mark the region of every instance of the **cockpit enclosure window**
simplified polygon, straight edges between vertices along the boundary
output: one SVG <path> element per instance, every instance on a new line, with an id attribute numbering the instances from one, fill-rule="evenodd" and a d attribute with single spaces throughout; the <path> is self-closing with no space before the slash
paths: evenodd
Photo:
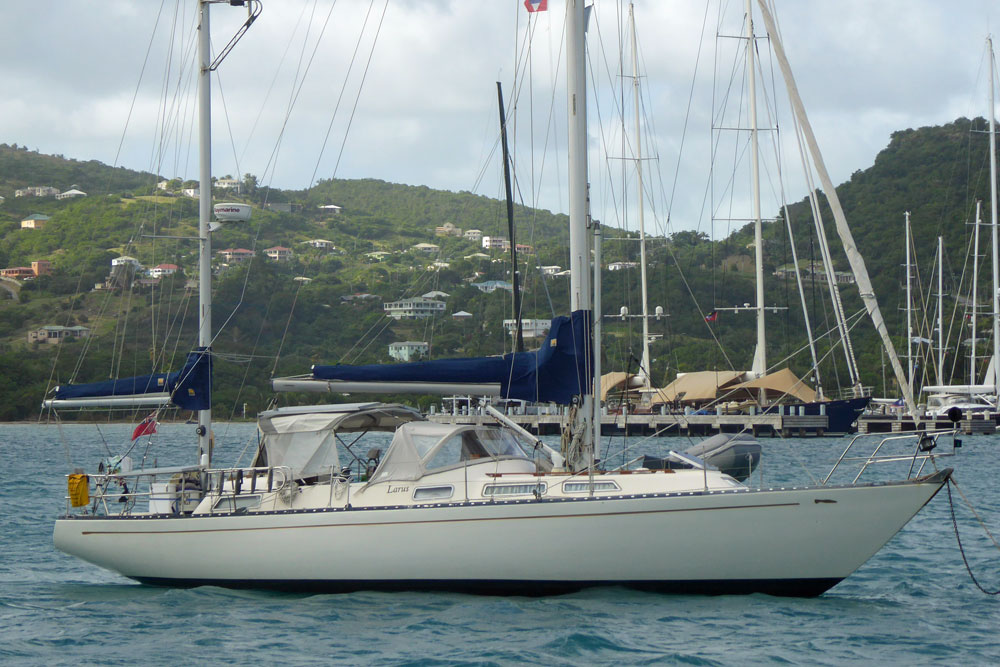
<path id="1" fill-rule="evenodd" d="M 424 466 L 429 471 L 448 467 L 483 458 L 512 457 L 525 458 L 526 454 L 515 437 L 508 431 L 497 428 L 477 427 L 454 433 L 445 439 L 424 458 Z"/>

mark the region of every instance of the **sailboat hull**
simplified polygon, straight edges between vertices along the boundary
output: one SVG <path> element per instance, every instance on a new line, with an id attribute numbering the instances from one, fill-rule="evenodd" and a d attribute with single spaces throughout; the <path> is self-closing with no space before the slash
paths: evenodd
<path id="1" fill-rule="evenodd" d="M 449 590 L 473 593 L 545 595 L 600 585 L 620 585 L 655 591 L 713 594 L 764 593 L 797 596 L 817 596 L 850 574 L 881 548 L 947 481 L 950 469 L 925 478 L 889 484 L 591 498 L 467 503 L 449 505 L 306 510 L 181 517 L 162 515 L 120 517 L 68 516 L 57 520 L 53 540 L 62 551 L 144 583 L 175 586 L 209 585 L 294 591 Z"/>

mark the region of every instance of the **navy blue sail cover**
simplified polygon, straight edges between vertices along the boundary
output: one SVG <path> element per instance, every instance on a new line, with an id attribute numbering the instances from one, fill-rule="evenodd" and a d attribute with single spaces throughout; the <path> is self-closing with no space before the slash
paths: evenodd
<path id="1" fill-rule="evenodd" d="M 184 367 L 180 371 L 139 376 L 91 383 L 62 385 L 57 386 L 54 393 L 56 399 L 93 398 L 136 395 L 165 392 L 171 394 L 171 401 L 180 408 L 190 410 L 202 410 L 210 408 L 211 396 L 212 362 L 210 351 L 206 348 L 198 348 L 188 354 Z"/>
<path id="2" fill-rule="evenodd" d="M 591 310 L 578 310 L 567 316 L 553 318 L 548 336 L 538 350 L 495 357 L 462 358 L 398 364 L 349 366 L 312 366 L 313 379 L 369 382 L 469 383 L 473 384 L 500 383 L 502 397 L 537 402 L 571 403 L 574 396 L 591 391 L 592 379 Z"/>

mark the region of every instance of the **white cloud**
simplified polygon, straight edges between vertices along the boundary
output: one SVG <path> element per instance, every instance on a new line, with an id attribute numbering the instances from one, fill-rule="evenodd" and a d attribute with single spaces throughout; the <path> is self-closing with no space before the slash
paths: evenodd
<path id="1" fill-rule="evenodd" d="M 517 116 L 511 119 L 522 193 L 545 208 L 564 209 L 566 188 L 556 178 L 565 175 L 563 81 L 559 74 L 563 2 L 550 0 L 550 11 L 534 17 L 530 86 L 522 57 L 527 16 L 520 1 L 409 0 L 389 3 L 360 98 L 357 94 L 383 4 L 364 0 L 268 0 L 262 16 L 219 71 L 225 106 L 217 91 L 215 102 L 215 172 L 270 174 L 269 162 L 282 125 L 286 124 L 272 183 L 280 187 L 306 188 L 319 159 L 318 178 L 330 177 L 353 110 L 354 115 L 337 177 L 370 177 L 455 190 L 478 188 L 484 194 L 496 196 L 500 160 L 491 154 L 497 132 L 495 81 L 502 80 L 507 100 L 517 99 Z M 40 11 L 24 2 L 0 5 L 0 140 L 77 158 L 113 163 L 148 47 L 150 52 L 119 164 L 138 169 L 149 169 L 158 119 L 165 108 L 174 120 L 169 136 L 181 146 L 165 148 L 161 174 L 194 177 L 191 101 L 163 103 L 162 90 L 193 92 L 192 81 L 178 69 L 193 45 L 194 0 L 152 2 L 106 0 L 100 3 L 60 3 L 58 11 Z M 982 49 L 992 5 L 985 0 L 968 0 L 959 7 L 930 0 L 847 0 L 837 3 L 779 2 L 778 10 L 785 46 L 835 182 L 871 165 L 893 130 L 949 122 L 959 115 L 983 115 L 985 96 Z M 711 86 L 704 78 L 695 88 L 676 188 L 673 184 L 696 60 L 701 76 L 711 76 L 718 10 L 691 2 L 637 2 L 648 110 L 666 193 L 674 192 L 674 219 L 678 227 L 694 227 L 701 216 L 710 144 Z M 600 148 L 599 118 L 608 137 L 614 122 L 618 48 L 617 3 L 600 0 L 589 38 L 594 78 L 603 90 L 600 110 L 591 110 L 593 148 Z M 243 18 L 243 10 L 217 5 L 213 14 L 213 44 L 219 49 Z M 603 158 L 593 155 L 595 214 L 612 221 L 611 185 L 597 182 Z M 331 17 L 287 124 L 285 114 L 298 71 L 301 77 L 328 13 Z M 163 66 L 174 17 L 185 39 L 173 39 L 173 69 Z M 320 149 L 346 76 L 347 84 L 321 161 Z M 741 17 L 737 14 L 719 27 L 721 32 L 738 30 Z M 359 34 L 363 37 L 349 78 L 346 73 Z M 790 199 L 802 197 L 801 183 L 791 186 Z"/>

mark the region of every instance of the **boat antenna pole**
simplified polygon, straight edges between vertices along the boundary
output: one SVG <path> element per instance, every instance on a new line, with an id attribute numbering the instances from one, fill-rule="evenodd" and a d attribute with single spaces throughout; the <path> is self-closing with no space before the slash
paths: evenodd
<path id="1" fill-rule="evenodd" d="M 198 94 L 199 106 L 199 233 L 200 243 L 199 266 L 199 327 L 198 344 L 202 354 L 211 354 L 212 336 L 211 241 L 209 224 L 212 210 L 211 155 L 211 94 L 210 77 L 212 68 L 209 9 L 211 4 L 209 0 L 199 0 L 200 5 L 199 42 L 200 73 Z M 212 413 L 210 404 L 207 409 L 198 411 L 198 462 L 203 469 L 211 466 Z"/>
<path id="2" fill-rule="evenodd" d="M 515 352 L 524 352 L 522 325 L 521 299 L 516 246 L 509 151 L 508 146 L 506 117 L 501 82 L 497 81 L 497 87 L 503 163 L 508 229 L 509 233 L 512 268 L 513 313 L 515 329 L 515 337 L 514 346 Z"/>
<path id="3" fill-rule="evenodd" d="M 640 373 L 643 380 L 643 389 L 648 395 L 651 390 L 651 369 L 648 301 L 646 239 L 644 223 L 644 203 L 641 136 L 640 131 L 640 94 L 638 56 L 633 3 L 629 2 L 629 18 L 631 33 L 631 55 L 632 59 L 634 112 L 636 185 L 637 193 L 640 252 L 640 273 L 642 308 L 642 355 Z"/>

